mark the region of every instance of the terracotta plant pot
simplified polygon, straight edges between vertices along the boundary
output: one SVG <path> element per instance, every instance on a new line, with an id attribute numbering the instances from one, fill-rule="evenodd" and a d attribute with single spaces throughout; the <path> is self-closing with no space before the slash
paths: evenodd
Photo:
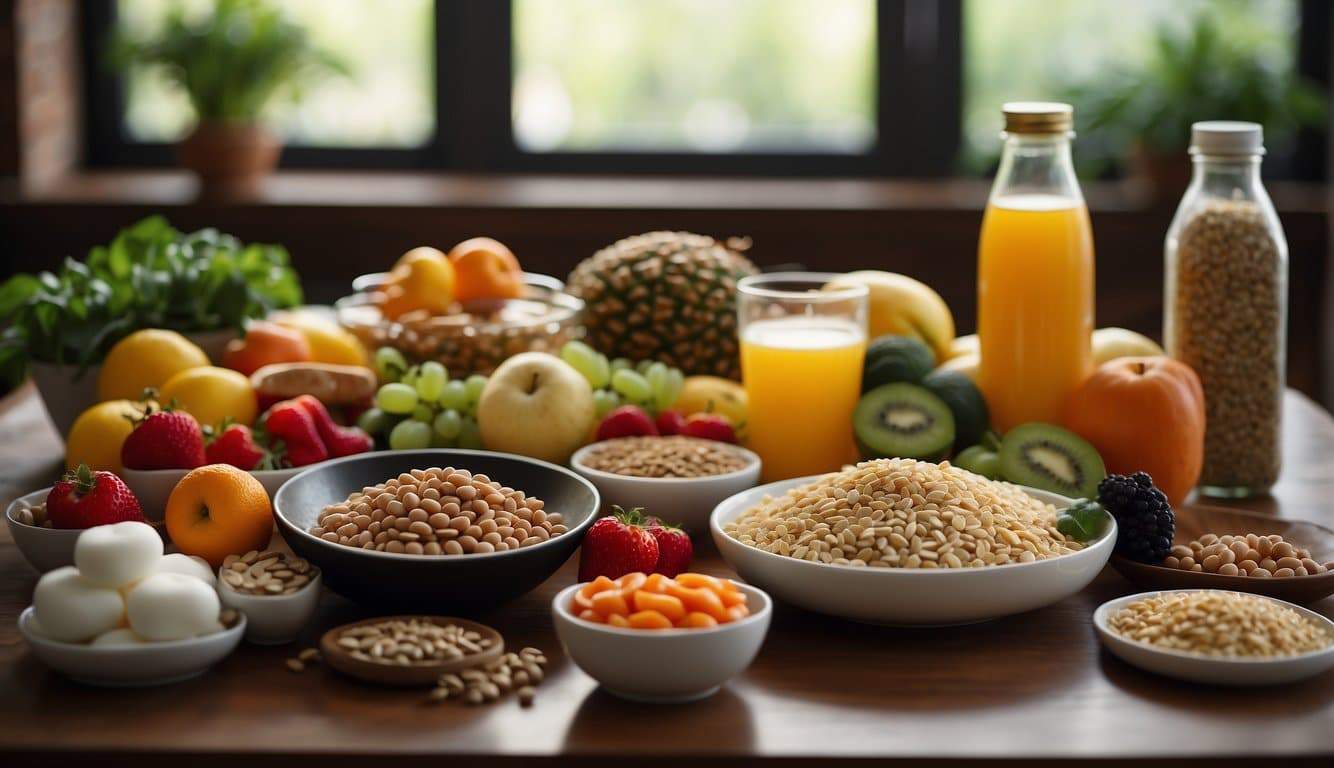
<path id="1" fill-rule="evenodd" d="M 177 157 L 181 166 L 192 171 L 199 177 L 201 196 L 212 197 L 244 195 L 254 193 L 261 180 L 275 168 L 282 148 L 282 143 L 274 134 L 261 125 L 252 123 L 201 122 L 192 133 L 177 144 Z"/>

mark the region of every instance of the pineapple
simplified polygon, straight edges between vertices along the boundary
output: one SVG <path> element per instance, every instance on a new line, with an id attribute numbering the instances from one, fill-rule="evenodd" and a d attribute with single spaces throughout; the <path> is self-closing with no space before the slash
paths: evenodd
<path id="1" fill-rule="evenodd" d="M 759 272 L 740 252 L 749 247 L 749 241 L 733 239 L 724 244 L 706 236 L 691 233 L 659 231 L 622 239 L 581 262 L 569 276 L 568 291 L 586 303 L 585 320 L 590 345 L 609 356 L 639 360 L 652 359 L 683 370 L 687 375 L 706 374 L 736 379 L 740 377 L 736 323 L 736 286 L 739 279 Z"/>

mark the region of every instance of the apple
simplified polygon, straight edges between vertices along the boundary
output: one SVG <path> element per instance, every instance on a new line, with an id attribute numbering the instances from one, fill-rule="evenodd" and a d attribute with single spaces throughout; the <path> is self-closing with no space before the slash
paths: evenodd
<path id="1" fill-rule="evenodd" d="M 890 334 L 910 337 L 921 341 L 934 351 L 939 361 L 951 358 L 950 349 L 955 337 L 955 325 L 951 311 L 940 295 L 924 283 L 902 274 L 871 270 L 863 270 L 840 275 L 824 286 L 825 291 L 861 285 L 868 289 L 868 339 Z"/>
<path id="2" fill-rule="evenodd" d="M 595 421 L 596 413 L 591 387 L 586 379 L 573 368 L 554 355 L 537 352 L 525 352 L 509 358 L 492 373 L 481 395 L 477 408 L 477 419 L 483 443 L 490 450 L 514 453 L 563 464 L 577 447 L 583 444 Z"/>

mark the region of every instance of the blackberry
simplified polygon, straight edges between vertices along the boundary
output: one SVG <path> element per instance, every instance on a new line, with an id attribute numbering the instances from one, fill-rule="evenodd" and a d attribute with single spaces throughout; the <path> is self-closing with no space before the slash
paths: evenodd
<path id="1" fill-rule="evenodd" d="M 1115 518 L 1119 529 L 1115 548 L 1116 552 L 1132 560 L 1149 564 L 1159 563 L 1169 554 L 1175 531 L 1175 516 L 1164 493 L 1153 485 L 1152 478 L 1145 472 L 1137 472 L 1132 475 L 1109 475 L 1098 484 L 1098 500 Z"/>

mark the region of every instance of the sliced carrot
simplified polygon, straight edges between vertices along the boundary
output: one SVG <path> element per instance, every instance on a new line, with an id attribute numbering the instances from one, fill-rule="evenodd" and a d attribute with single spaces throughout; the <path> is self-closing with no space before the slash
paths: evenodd
<path id="1" fill-rule="evenodd" d="M 725 590 L 717 594 L 724 606 L 730 607 L 738 605 L 745 605 L 747 601 L 746 594 L 739 591 Z"/>
<path id="2" fill-rule="evenodd" d="M 628 618 L 619 614 L 611 614 L 607 617 L 607 621 L 606 623 L 612 626 L 623 628 L 628 628 L 632 627 Z"/>
<path id="3" fill-rule="evenodd" d="M 664 593 L 666 590 L 666 585 L 673 582 L 671 579 L 659 573 L 649 574 L 641 588 L 646 591 L 656 593 Z"/>
<path id="4" fill-rule="evenodd" d="M 718 626 L 718 621 L 708 614 L 700 612 L 689 612 L 678 626 L 689 628 L 709 628 Z"/>
<path id="5" fill-rule="evenodd" d="M 678 621 L 686 616 L 687 612 L 681 600 L 673 596 L 649 592 L 641 590 L 635 593 L 633 600 L 634 608 L 638 611 L 655 610 L 674 622 Z"/>
<path id="6" fill-rule="evenodd" d="M 589 621 L 599 623 L 604 623 L 602 616 L 592 609 L 585 609 L 578 614 L 579 618 Z"/>
<path id="7" fill-rule="evenodd" d="M 728 621 L 736 621 L 749 615 L 749 608 L 744 604 L 737 604 L 727 608 Z"/>
<path id="8" fill-rule="evenodd" d="M 710 590 L 701 588 L 697 589 L 692 589 L 673 584 L 667 588 L 668 594 L 679 598 L 688 611 L 696 611 L 706 613 L 721 622 L 727 621 L 726 609 L 718 595 Z"/>
<path id="9" fill-rule="evenodd" d="M 604 616 L 615 614 L 626 615 L 630 612 L 629 606 L 625 598 L 619 590 L 611 589 L 596 594 L 592 599 L 592 609 Z"/>
<path id="10" fill-rule="evenodd" d="M 595 594 L 615 586 L 615 582 L 605 576 L 599 576 L 594 580 L 589 582 L 577 592 L 590 599 Z"/>
<path id="11" fill-rule="evenodd" d="M 615 580 L 615 585 L 623 592 L 628 591 L 635 591 L 642 587 L 647 579 L 646 573 L 638 572 L 632 572 L 626 574 Z"/>
<path id="12" fill-rule="evenodd" d="M 675 581 L 682 586 L 690 588 L 708 588 L 716 592 L 721 592 L 724 588 L 721 580 L 715 577 L 704 574 L 691 572 L 678 574 L 675 578 Z"/>
<path id="13" fill-rule="evenodd" d="M 628 620 L 631 627 L 638 629 L 668 629 L 673 628 L 673 624 L 666 616 L 655 610 L 643 610 L 630 615 Z"/>
<path id="14" fill-rule="evenodd" d="M 736 592 L 740 591 L 736 582 L 730 579 L 720 578 L 719 581 L 722 584 L 724 591 Z"/>

